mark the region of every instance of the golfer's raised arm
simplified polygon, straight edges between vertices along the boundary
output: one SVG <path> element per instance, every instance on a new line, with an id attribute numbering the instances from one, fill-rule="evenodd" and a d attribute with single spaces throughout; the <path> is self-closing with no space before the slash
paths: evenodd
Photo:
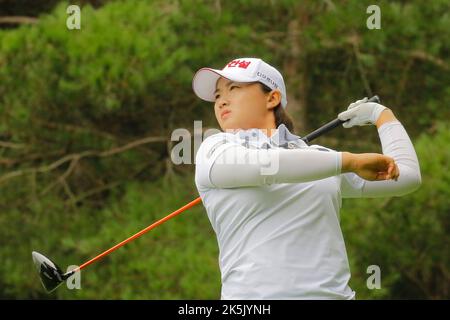
<path id="1" fill-rule="evenodd" d="M 390 156 L 394 159 L 399 171 L 399 176 L 397 180 L 375 181 L 367 181 L 351 173 L 343 174 L 341 182 L 341 191 L 343 197 L 376 197 L 401 196 L 414 191 L 420 186 L 421 180 L 420 167 L 416 153 L 412 143 L 404 127 L 395 117 L 390 109 L 384 108 L 377 118 L 374 122 L 377 127 L 384 155 Z"/>

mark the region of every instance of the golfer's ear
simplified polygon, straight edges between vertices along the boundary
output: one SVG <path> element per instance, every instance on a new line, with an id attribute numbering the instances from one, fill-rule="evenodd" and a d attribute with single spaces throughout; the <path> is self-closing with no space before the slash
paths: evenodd
<path id="1" fill-rule="evenodd" d="M 273 90 L 268 94 L 267 99 L 267 107 L 269 110 L 274 108 L 280 104 L 281 102 L 281 94 L 279 90 Z"/>

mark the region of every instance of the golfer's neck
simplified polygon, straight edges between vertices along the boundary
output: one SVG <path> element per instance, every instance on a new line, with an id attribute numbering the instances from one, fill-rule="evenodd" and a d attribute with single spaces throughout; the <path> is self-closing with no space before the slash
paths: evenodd
<path id="1" fill-rule="evenodd" d="M 264 133 L 270 138 L 274 133 L 276 129 L 275 123 L 274 122 L 270 122 L 270 123 L 261 128 Z"/>
<path id="2" fill-rule="evenodd" d="M 270 138 L 273 134 L 275 132 L 276 128 L 272 127 L 274 128 L 269 128 L 264 130 L 263 132 Z"/>
<path id="3" fill-rule="evenodd" d="M 276 129 L 275 123 L 272 122 L 272 123 L 256 125 L 251 125 L 247 127 L 242 127 L 238 129 L 226 129 L 229 130 L 232 132 L 236 132 L 240 130 L 246 130 L 256 128 L 262 131 L 265 135 L 269 137 L 269 138 L 275 133 Z"/>

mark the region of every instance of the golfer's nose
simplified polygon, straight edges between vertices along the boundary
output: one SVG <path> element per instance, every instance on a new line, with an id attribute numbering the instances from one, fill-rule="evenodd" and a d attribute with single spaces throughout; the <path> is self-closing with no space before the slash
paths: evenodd
<path id="1" fill-rule="evenodd" d="M 223 109 L 222 108 L 229 105 L 229 103 L 227 99 L 222 97 L 220 97 L 218 103 L 219 109 Z"/>

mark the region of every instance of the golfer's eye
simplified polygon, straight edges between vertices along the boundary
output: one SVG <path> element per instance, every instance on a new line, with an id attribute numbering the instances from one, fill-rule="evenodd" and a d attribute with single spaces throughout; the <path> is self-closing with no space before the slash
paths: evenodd
<path id="1" fill-rule="evenodd" d="M 237 86 L 232 85 L 231 87 L 230 85 L 230 90 L 232 90 L 234 88 L 240 88 Z"/>
<path id="2" fill-rule="evenodd" d="M 221 95 L 216 95 L 215 98 L 216 101 L 220 96 Z"/>

